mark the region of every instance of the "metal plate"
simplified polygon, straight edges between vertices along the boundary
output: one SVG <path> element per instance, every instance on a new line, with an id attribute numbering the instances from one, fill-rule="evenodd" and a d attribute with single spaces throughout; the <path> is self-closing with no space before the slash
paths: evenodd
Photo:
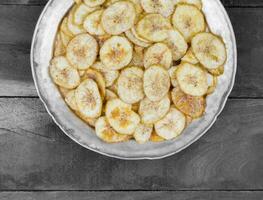
<path id="1" fill-rule="evenodd" d="M 63 4 L 60 0 L 50 0 L 43 11 L 36 27 L 33 39 L 31 51 L 31 64 L 33 76 L 38 93 L 48 112 L 56 123 L 64 132 L 68 136 L 83 147 L 107 156 L 123 159 L 135 160 L 144 159 L 158 159 L 173 155 L 184 149 L 204 135 L 214 123 L 224 107 L 228 97 L 234 85 L 237 63 L 237 55 L 235 38 L 232 26 L 228 16 L 224 8 L 219 0 L 203 0 L 203 10 L 206 16 L 211 31 L 221 36 L 226 42 L 228 59 L 225 66 L 225 73 L 219 79 L 218 86 L 214 94 L 207 97 L 207 106 L 205 115 L 200 119 L 195 121 L 185 130 L 181 136 L 173 140 L 159 143 L 148 143 L 144 145 L 140 145 L 133 141 L 117 144 L 107 144 L 103 142 L 94 134 L 94 130 L 92 129 L 72 113 L 63 100 L 57 88 L 53 83 L 49 75 L 48 68 L 51 57 L 52 59 L 53 42 L 60 22 L 65 14 L 73 4 L 73 0 L 63 0 Z"/>

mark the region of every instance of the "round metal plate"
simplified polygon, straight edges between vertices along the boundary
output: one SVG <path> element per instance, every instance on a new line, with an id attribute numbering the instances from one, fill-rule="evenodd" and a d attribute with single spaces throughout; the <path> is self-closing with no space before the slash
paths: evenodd
<path id="1" fill-rule="evenodd" d="M 62 4 L 60 0 L 50 0 L 43 11 L 40 17 L 36 27 L 33 39 L 31 51 L 31 64 L 34 81 L 40 98 L 44 104 L 48 112 L 56 123 L 64 132 L 68 136 L 83 147 L 107 156 L 123 159 L 135 160 L 146 159 L 158 159 L 173 155 L 184 149 L 204 135 L 214 123 L 224 107 L 228 97 L 234 85 L 237 63 L 237 58 L 236 43 L 232 25 L 226 12 L 219 0 L 203 0 L 203 11 L 205 14 L 211 31 L 221 36 L 226 44 L 228 59 L 225 66 L 225 73 L 219 79 L 218 86 L 214 94 L 207 97 L 207 106 L 205 115 L 200 119 L 195 121 L 185 130 L 181 136 L 173 140 L 159 143 L 148 143 L 144 145 L 140 145 L 133 141 L 117 144 L 107 144 L 103 142 L 94 134 L 94 130 L 92 129 L 72 113 L 65 103 L 56 87 L 50 78 L 48 69 L 50 61 L 52 57 L 53 43 L 59 24 L 65 14 L 73 4 L 73 0 L 64 0 Z"/>

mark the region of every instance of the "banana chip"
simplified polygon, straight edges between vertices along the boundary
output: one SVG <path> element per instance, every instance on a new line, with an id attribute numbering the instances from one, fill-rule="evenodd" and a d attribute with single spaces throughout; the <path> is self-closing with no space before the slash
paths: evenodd
<path id="1" fill-rule="evenodd" d="M 140 116 L 133 111 L 132 110 L 131 105 L 125 103 L 119 99 L 115 99 L 108 101 L 106 107 L 106 115 L 107 119 L 114 130 L 121 134 L 129 135 L 133 134 L 140 121 Z"/>
<path id="2" fill-rule="evenodd" d="M 58 88 L 60 92 L 62 97 L 65 98 L 66 96 L 72 89 L 62 88 L 64 87 L 59 86 Z"/>
<path id="3" fill-rule="evenodd" d="M 179 4 L 176 8 L 172 18 L 173 26 L 182 33 L 182 34 L 187 42 L 191 42 L 192 37 L 198 33 L 205 31 L 206 27 L 204 16 L 202 12 L 197 8 L 195 6 L 184 4 Z"/>
<path id="4" fill-rule="evenodd" d="M 140 104 L 139 102 L 132 105 L 132 110 L 137 113 L 138 113 Z"/>
<path id="5" fill-rule="evenodd" d="M 79 110 L 78 109 L 78 107 L 76 101 L 75 94 L 75 90 L 71 90 L 71 91 L 67 93 L 65 97 L 65 101 L 70 108 L 75 111 Z"/>
<path id="6" fill-rule="evenodd" d="M 74 0 L 76 4 L 81 4 L 82 2 L 82 0 Z"/>
<path id="7" fill-rule="evenodd" d="M 131 29 L 127 31 L 126 30 L 125 34 L 128 39 L 133 43 L 136 45 L 143 47 L 146 47 L 150 46 L 150 43 L 146 41 L 144 41 L 134 35 L 134 34 L 131 30 Z"/>
<path id="8" fill-rule="evenodd" d="M 208 73 L 207 72 L 208 79 L 207 77 L 208 81 L 208 87 L 209 85 L 207 93 L 209 95 L 213 93 L 214 93 L 214 92 L 216 89 L 218 83 L 218 79 L 217 76 L 214 76 Z"/>
<path id="9" fill-rule="evenodd" d="M 158 14 L 148 14 L 139 21 L 136 26 L 136 30 L 140 37 L 144 38 L 147 40 L 154 42 L 160 42 L 165 40 L 168 36 L 168 30 L 171 30 L 171 25 L 168 19 L 164 18 L 162 15 Z"/>
<path id="10" fill-rule="evenodd" d="M 98 43 L 100 48 L 102 47 L 105 42 L 106 41 L 111 38 L 111 35 L 107 34 L 103 35 L 96 35 L 95 38 Z"/>
<path id="11" fill-rule="evenodd" d="M 164 118 L 159 121 L 154 125 L 156 133 L 161 137 L 167 140 L 169 140 L 173 139 L 177 137 L 181 134 L 185 127 L 186 123 L 186 119 L 184 115 L 181 112 L 174 108 L 171 108 L 169 112 Z"/>
<path id="12" fill-rule="evenodd" d="M 98 45 L 96 41 L 93 37 L 88 34 L 80 34 L 71 40 L 67 48 L 67 58 L 72 65 L 73 66 L 78 69 L 82 70 L 84 69 L 88 69 L 95 61 L 97 57 L 98 51 Z"/>
<path id="13" fill-rule="evenodd" d="M 133 3 L 129 1 L 119 1 L 109 6 L 104 12 L 102 16 L 101 22 L 104 29 L 107 33 L 113 35 L 117 35 L 122 33 L 130 29 L 135 23 L 136 15 L 136 11 Z"/>
<path id="14" fill-rule="evenodd" d="M 77 70 L 70 66 L 70 65 L 66 58 L 62 56 L 58 57 L 55 57 L 51 62 L 50 69 L 49 67 L 51 77 L 56 84 L 64 88 L 71 89 L 76 88 L 80 83 L 80 78 Z"/>
<path id="15" fill-rule="evenodd" d="M 165 17 L 168 17 L 173 13 L 174 9 L 174 4 L 173 0 L 141 0 L 141 4 L 143 9 L 144 9 L 146 13 L 158 13 Z"/>
<path id="16" fill-rule="evenodd" d="M 174 0 L 176 5 L 179 4 L 190 4 L 195 6 L 199 9 L 201 10 L 202 8 L 202 1 L 200 0 Z"/>
<path id="17" fill-rule="evenodd" d="M 95 118 L 100 117 L 102 110 L 102 101 L 98 87 L 95 81 L 91 79 L 86 79 L 86 80 L 82 82 L 76 90 L 75 93 L 76 102 L 78 107 L 79 112 L 84 116 L 90 118 Z"/>
<path id="18" fill-rule="evenodd" d="M 99 9 L 101 10 L 97 10 L 91 13 L 85 18 L 83 26 L 85 30 L 89 33 L 93 35 L 104 35 L 106 34 L 101 24 L 101 17 L 104 11 L 103 9 Z"/>
<path id="19" fill-rule="evenodd" d="M 107 87 L 108 87 L 112 86 L 119 76 L 119 71 L 111 70 L 107 69 L 102 62 L 97 62 L 93 64 L 91 68 L 92 68 L 102 73 L 103 76 L 105 80 L 106 86 Z"/>
<path id="20" fill-rule="evenodd" d="M 176 88 L 177 87 L 179 87 L 176 75 L 176 72 L 178 68 L 178 66 L 174 66 L 170 68 L 168 72 L 169 72 L 169 74 L 172 86 Z"/>
<path id="21" fill-rule="evenodd" d="M 171 93 L 173 104 L 174 102 L 175 107 L 183 113 L 192 118 L 198 118 L 202 116 L 205 110 L 206 102 L 204 97 L 199 97 L 188 95 L 184 93 L 178 88 L 174 88 Z"/>
<path id="22" fill-rule="evenodd" d="M 110 70 L 118 70 L 123 68 L 128 65 L 131 61 L 132 60 L 133 52 L 132 46 L 128 40 L 124 37 L 117 36 L 113 36 L 104 43 L 100 50 L 100 59 L 105 66 L 106 67 Z"/>
<path id="23" fill-rule="evenodd" d="M 105 97 L 106 93 L 106 84 L 102 74 L 101 73 L 97 71 L 92 69 L 88 69 L 85 73 L 85 75 L 83 77 L 84 81 L 86 79 L 90 79 L 94 80 L 97 84 L 101 95 L 102 101 Z"/>
<path id="24" fill-rule="evenodd" d="M 224 65 L 227 56 L 226 55 L 226 49 L 224 43 L 221 38 L 210 33 L 198 33 L 192 40 L 192 48 L 193 52 L 196 57 L 204 67 L 210 70 L 212 70 Z"/>
<path id="25" fill-rule="evenodd" d="M 87 15 L 96 10 L 97 9 L 99 8 L 97 7 L 90 7 L 83 3 L 79 4 L 76 8 L 76 9 L 74 13 L 74 17 L 73 22 L 77 25 L 82 25 Z"/>
<path id="26" fill-rule="evenodd" d="M 90 118 L 84 115 L 78 111 L 75 111 L 75 114 L 83 121 L 87 124 L 92 127 L 95 127 L 95 124 L 97 120 L 97 118 Z"/>
<path id="27" fill-rule="evenodd" d="M 67 35 L 72 38 L 73 37 L 75 36 L 70 32 L 70 30 L 68 28 L 68 17 L 65 17 L 62 22 L 60 28 L 61 31 Z"/>
<path id="28" fill-rule="evenodd" d="M 137 15 L 141 14 L 143 11 L 143 9 L 141 5 L 141 1 L 140 3 L 141 0 L 128 0 L 130 1 L 134 4 Z"/>
<path id="29" fill-rule="evenodd" d="M 145 71 L 144 76 L 144 91 L 147 97 L 152 101 L 159 101 L 167 95 L 170 88 L 170 80 L 169 73 L 163 68 L 161 66 L 155 65 L 156 66 L 152 66 Z"/>
<path id="30" fill-rule="evenodd" d="M 187 63 L 182 63 L 178 68 L 176 72 L 177 82 L 178 80 L 179 85 L 183 92 L 184 92 L 187 94 L 194 96 L 202 96 L 206 94 L 208 89 L 208 85 L 206 72 L 204 70 L 197 66 Z"/>
<path id="31" fill-rule="evenodd" d="M 61 36 L 60 34 L 57 34 L 55 41 L 54 52 L 54 56 L 56 57 L 64 55 L 66 53 L 66 49 L 62 41 Z"/>
<path id="32" fill-rule="evenodd" d="M 140 0 L 127 0 L 131 2 L 132 2 L 135 8 L 136 12 L 137 15 L 141 14 L 143 11 L 143 10 L 141 6 Z M 119 0 L 107 0 L 107 2 L 105 4 L 106 8 L 107 7 L 116 2 L 121 1 Z"/>
<path id="33" fill-rule="evenodd" d="M 113 83 L 114 84 L 107 88 L 109 89 L 115 93 L 117 94 L 118 92 L 118 88 L 117 81 Z"/>
<path id="34" fill-rule="evenodd" d="M 134 37 L 141 41 L 146 43 L 150 45 L 152 42 L 142 37 L 138 34 L 136 30 L 136 26 L 135 26 L 130 29 L 132 34 L 134 35 Z M 142 17 L 143 19 L 143 16 Z"/>
<path id="35" fill-rule="evenodd" d="M 106 1 L 104 0 L 83 0 L 86 5 L 90 7 L 95 7 L 100 5 L 104 3 Z"/>
<path id="36" fill-rule="evenodd" d="M 143 144 L 150 140 L 153 129 L 153 125 L 151 125 L 139 124 L 136 129 L 134 135 L 134 137 L 137 143 L 142 144 Z"/>
<path id="37" fill-rule="evenodd" d="M 211 74 L 215 76 L 219 76 L 223 74 L 224 72 L 224 66 L 223 65 L 215 69 L 208 69 L 208 72 Z"/>
<path id="38" fill-rule="evenodd" d="M 69 36 L 62 31 L 59 32 L 60 37 L 65 49 L 66 49 L 66 47 L 72 38 L 72 37 Z"/>
<path id="39" fill-rule="evenodd" d="M 199 62 L 193 53 L 191 49 L 192 48 L 188 49 L 187 53 L 185 55 L 181 60 L 185 62 L 187 62 L 195 65 L 199 63 Z"/>
<path id="40" fill-rule="evenodd" d="M 155 143 L 160 142 L 162 142 L 166 140 L 158 135 L 157 134 L 155 130 L 154 129 L 150 138 L 150 141 Z"/>
<path id="41" fill-rule="evenodd" d="M 106 118 L 107 117 L 100 117 L 96 122 L 95 127 L 96 135 L 102 140 L 108 143 L 116 143 L 128 141 L 131 137 L 128 135 L 123 135 L 116 132 L 110 125 Z"/>
<path id="42" fill-rule="evenodd" d="M 168 69 L 171 67 L 172 61 L 172 53 L 168 46 L 163 43 L 155 43 L 155 44 L 148 48 L 144 56 L 144 66 L 146 69 L 153 65 L 160 65 Z"/>
<path id="43" fill-rule="evenodd" d="M 143 83 L 143 77 L 144 73 L 142 69 L 137 67 L 131 67 L 124 69 L 121 73 L 119 78 L 118 79 L 118 84 L 117 82 L 118 88 L 118 95 L 122 101 L 123 101 L 129 104 L 133 104 L 138 102 L 144 98 Z"/>
<path id="44" fill-rule="evenodd" d="M 144 98 L 140 103 L 139 109 L 139 113 L 141 117 L 143 123 L 148 124 L 152 124 L 158 121 L 164 117 L 166 115 L 170 108 L 170 100 L 168 96 L 167 96 L 159 101 L 156 101 L 154 102 L 148 99 L 149 98 Z"/>
<path id="45" fill-rule="evenodd" d="M 131 60 L 130 66 L 135 66 L 143 68 L 144 66 L 144 49 L 143 47 L 135 46 L 134 48 L 132 62 Z"/>
<path id="46" fill-rule="evenodd" d="M 186 116 L 186 127 L 191 126 L 189 125 L 193 122 L 193 118 L 189 117 L 191 116 Z"/>
<path id="47" fill-rule="evenodd" d="M 74 14 L 77 8 L 75 5 L 72 10 L 69 13 L 68 19 L 67 22 L 67 26 L 69 31 L 70 31 L 72 35 L 77 35 L 83 33 L 85 33 L 85 31 L 82 26 L 78 25 L 74 23 Z"/>
<path id="48" fill-rule="evenodd" d="M 112 91 L 108 89 L 106 89 L 106 93 L 105 100 L 108 101 L 114 99 L 119 97 Z"/>
<path id="49" fill-rule="evenodd" d="M 188 45 L 185 40 L 183 36 L 178 31 L 174 29 L 175 30 L 172 30 L 168 31 L 168 36 L 165 42 L 172 51 L 172 56 L 174 61 L 178 61 L 180 59 L 185 55 L 187 51 Z"/>
<path id="50" fill-rule="evenodd" d="M 86 73 L 86 70 L 78 70 L 80 76 L 83 81 L 84 79 L 84 77 Z"/>

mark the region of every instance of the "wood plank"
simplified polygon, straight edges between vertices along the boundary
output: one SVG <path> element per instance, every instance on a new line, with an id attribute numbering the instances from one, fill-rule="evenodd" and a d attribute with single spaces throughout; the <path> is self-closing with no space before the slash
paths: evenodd
<path id="1" fill-rule="evenodd" d="M 263 184 L 263 133 L 263 100 L 230 100 L 214 126 L 204 137 L 179 154 L 162 160 L 148 161 L 125 161 L 106 157 L 85 149 L 76 144 L 63 134 L 48 115 L 39 99 L 30 99 L 17 98 L 7 99 L 0 99 L 0 190 L 211 190 L 263 190 Z"/>
<path id="2" fill-rule="evenodd" d="M 154 192 L 149 192 L 4 192 L 0 193 L 1 200 L 52 200 L 56 199 L 57 200 L 92 200 L 96 199 L 111 200 L 144 200 L 146 199 L 157 200 L 161 199 L 166 200 L 194 200 L 198 199 L 207 200 L 252 200 L 257 200 L 262 198 L 263 192 L 210 192 L 212 191 L 206 192 Z"/>
<path id="3" fill-rule="evenodd" d="M 263 97 L 263 80 L 259 74 L 261 74 L 261 64 L 263 61 L 263 56 L 262 58 L 263 50 L 263 8 L 257 8 L 259 9 L 251 8 L 244 9 L 236 8 L 227 10 L 229 14 L 231 20 L 235 31 L 238 53 L 238 66 L 235 86 L 231 97 Z"/>
<path id="4" fill-rule="evenodd" d="M 32 79 L 29 60 L 30 52 L 30 45 L 34 27 L 38 17 L 42 8 L 41 6 L 0 6 L 0 81 L 1 87 L 0 92 L 0 96 L 37 96 Z M 263 97 L 263 80 L 261 76 L 261 64 L 263 61 L 263 8 L 248 8 L 244 9 L 236 8 L 230 8 L 228 11 L 232 20 L 236 32 L 238 48 L 238 70 L 236 84 L 233 92 L 230 96 L 234 97 Z"/>
<path id="5" fill-rule="evenodd" d="M 0 6 L 0 50 L 0 96 L 37 96 L 36 91 L 34 86 L 31 72 L 30 61 L 30 46 L 33 33 L 36 22 L 39 15 L 43 7 L 39 6 L 27 7 L 29 6 Z"/>
<path id="6" fill-rule="evenodd" d="M 24 47 L 23 45 L 19 46 L 13 45 L 0 45 L 0 68 L 1 66 L 0 73 L 0 96 L 13 96 L 11 95 L 19 96 L 36 96 L 36 91 L 33 82 L 31 70 L 30 65 L 30 52 L 29 47 Z"/>
<path id="7" fill-rule="evenodd" d="M 225 5 L 223 6 L 228 6 L 233 7 L 231 6 L 238 7 L 250 7 L 263 6 L 263 2 L 260 0 L 221 0 L 221 2 Z M 17 4 L 26 5 L 44 5 L 46 4 L 48 0 L 1 0 L 0 5 L 19 5 Z"/>
<path id="8" fill-rule="evenodd" d="M 2 4 L 3 5 L 44 5 L 49 1 L 47 0 L 1 0 L 0 5 Z"/>
<path id="9" fill-rule="evenodd" d="M 225 5 L 223 6 L 232 7 L 256 7 L 263 6 L 263 4 L 262 0 L 221 0 L 221 2 Z"/>

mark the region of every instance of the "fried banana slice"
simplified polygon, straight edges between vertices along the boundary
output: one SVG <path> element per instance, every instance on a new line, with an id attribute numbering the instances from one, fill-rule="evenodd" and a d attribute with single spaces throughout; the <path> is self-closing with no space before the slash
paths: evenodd
<path id="1" fill-rule="evenodd" d="M 153 65 L 160 65 L 168 69 L 171 67 L 172 63 L 172 52 L 165 43 L 155 43 L 155 44 L 149 47 L 146 51 L 144 57 L 144 66 L 146 69 Z"/>
<path id="2" fill-rule="evenodd" d="M 169 140 L 173 139 L 177 137 L 181 134 L 184 129 L 186 125 L 186 118 L 184 114 L 183 114 L 178 110 L 174 108 L 171 108 L 167 115 L 162 119 L 156 123 L 154 125 L 156 133 L 161 137 L 167 140 Z"/>
<path id="3" fill-rule="evenodd" d="M 137 127 L 133 136 L 137 143 L 142 144 L 144 144 L 149 141 L 153 130 L 153 125 L 148 125 L 142 124 L 140 123 Z"/>
<path id="4" fill-rule="evenodd" d="M 198 33 L 205 31 L 206 27 L 205 18 L 202 12 L 196 7 L 192 5 L 186 4 L 178 4 L 176 8 L 172 18 L 172 22 L 174 27 L 182 34 L 187 42 L 190 42 L 193 36 L 194 36 Z"/>
<path id="5" fill-rule="evenodd" d="M 142 69 L 137 67 L 128 67 L 122 71 L 119 78 L 118 79 L 118 84 L 117 82 L 118 88 L 118 95 L 122 101 L 123 101 L 129 104 L 134 104 L 138 102 L 144 98 L 143 81 L 143 79 L 144 73 Z"/>
<path id="6" fill-rule="evenodd" d="M 131 137 L 132 136 L 120 134 L 115 131 L 110 125 L 106 118 L 107 117 L 101 117 L 96 121 L 95 128 L 96 134 L 99 138 L 105 142 L 110 143 L 115 143 L 124 142 L 128 141 Z"/>
<path id="7" fill-rule="evenodd" d="M 106 66 L 108 70 L 119 70 L 123 68 L 129 64 L 131 62 L 133 54 L 133 50 L 132 46 L 128 40 L 124 37 L 118 36 L 113 36 L 104 43 L 100 50 L 100 58 L 101 62 Z"/>
<path id="8" fill-rule="evenodd" d="M 173 104 L 174 102 L 175 107 L 186 115 L 191 117 L 192 118 L 198 118 L 202 116 L 205 110 L 206 106 L 206 101 L 204 97 L 200 97 L 188 95 L 181 91 L 180 88 L 174 88 L 171 93 Z"/>
<path id="9" fill-rule="evenodd" d="M 80 70 L 88 69 L 95 61 L 97 57 L 98 51 L 98 46 L 97 42 L 91 35 L 87 34 L 81 34 L 79 35 L 78 35 L 70 41 L 68 46 L 67 49 L 67 55 L 66 53 L 67 58 L 71 64 L 71 65 Z"/>
<path id="10" fill-rule="evenodd" d="M 192 40 L 192 49 L 194 54 L 203 66 L 209 70 L 213 70 L 221 66 L 223 66 L 227 58 L 226 48 L 224 43 L 222 39 L 210 33 L 198 33 Z"/>
<path id="11" fill-rule="evenodd" d="M 141 0 L 141 5 L 143 9 L 144 9 L 146 13 L 158 13 L 165 17 L 169 17 L 173 13 L 174 9 L 174 4 L 173 0 Z"/>
<path id="12" fill-rule="evenodd" d="M 59 57 L 55 57 L 51 62 L 50 69 L 49 67 L 51 77 L 56 84 L 64 88 L 71 89 L 73 89 L 77 87 L 80 83 L 80 77 L 77 70 L 71 66 L 65 57 L 61 56 Z"/>
<path id="13" fill-rule="evenodd" d="M 149 98 L 144 98 L 140 103 L 139 109 L 139 113 L 144 124 L 153 124 L 160 120 L 161 119 L 167 114 L 170 108 L 170 100 L 168 96 L 167 94 L 167 96 L 160 100 L 161 101 L 156 101 L 154 102 L 148 99 Z"/>
<path id="14" fill-rule="evenodd" d="M 136 31 L 140 37 L 144 38 L 149 41 L 156 42 L 160 42 L 165 40 L 168 36 L 168 30 L 171 30 L 171 25 L 168 19 L 159 14 L 149 14 L 145 16 L 140 20 L 139 21 L 136 26 Z"/>
<path id="15" fill-rule="evenodd" d="M 168 71 L 166 70 L 162 67 L 158 65 L 154 65 L 147 69 L 144 74 L 144 91 L 147 97 L 152 101 L 159 101 L 165 97 L 167 95 L 170 88 L 170 79 Z"/>
<path id="16" fill-rule="evenodd" d="M 76 90 L 75 93 L 76 102 L 78 107 L 79 112 L 84 116 L 90 118 L 96 118 L 101 116 L 102 108 L 102 99 L 97 84 L 94 80 L 90 79 L 86 79 L 86 80 L 82 82 Z"/>
<path id="17" fill-rule="evenodd" d="M 101 22 L 104 30 L 109 34 L 114 35 L 118 35 L 128 30 L 135 24 L 136 16 L 136 12 L 135 7 L 133 3 L 129 1 L 118 1 L 107 8 L 102 15 L 102 17 Z"/>
<path id="18" fill-rule="evenodd" d="M 86 31 L 92 35 L 99 35 L 101 36 L 106 34 L 106 33 L 103 28 L 101 22 L 101 17 L 104 11 L 103 9 L 99 9 L 101 10 L 97 10 L 91 13 L 86 17 L 84 21 L 83 26 Z"/>
<path id="19" fill-rule="evenodd" d="M 189 63 L 181 63 L 177 70 L 176 71 L 176 78 L 182 91 L 186 93 L 187 94 L 194 96 L 202 96 L 206 94 L 208 89 L 207 75 L 205 71 L 201 68 L 195 65 L 193 65 Z"/>
<path id="20" fill-rule="evenodd" d="M 138 114 L 135 113 L 132 109 L 131 105 L 125 103 L 119 99 L 115 99 L 108 101 L 106 105 L 106 116 L 109 123 L 113 128 L 116 131 L 121 134 L 128 135 L 133 135 L 134 132 L 136 128 L 140 122 L 140 118 Z"/>

